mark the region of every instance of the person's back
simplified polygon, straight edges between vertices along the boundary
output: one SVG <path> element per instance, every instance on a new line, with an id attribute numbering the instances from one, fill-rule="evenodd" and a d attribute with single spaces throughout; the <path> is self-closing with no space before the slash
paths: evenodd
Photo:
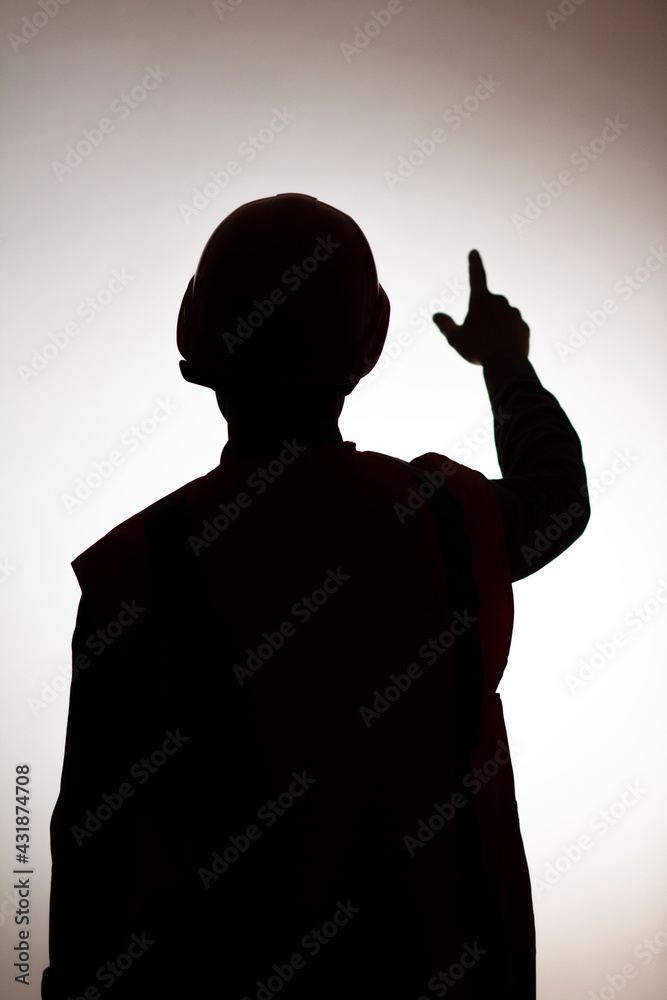
<path id="1" fill-rule="evenodd" d="M 344 443 L 331 420 L 299 413 L 300 388 L 288 404 L 271 388 L 235 395 L 213 379 L 231 431 L 219 467 L 116 528 L 73 564 L 84 592 L 73 646 L 80 669 L 72 689 L 62 789 L 52 823 L 51 963 L 42 988 L 46 998 L 113 985 L 117 995 L 272 997 L 284 988 L 294 997 L 443 996 L 455 983 L 459 997 L 534 996 L 534 934 L 529 881 L 516 813 L 511 765 L 497 687 L 507 660 L 512 626 L 511 580 L 527 575 L 569 545 L 585 526 L 589 511 L 578 490 L 585 482 L 578 439 L 553 397 L 541 388 L 527 360 L 527 328 L 507 305 L 485 291 L 480 260 L 471 256 L 473 290 L 511 330 L 478 347 L 493 401 L 512 400 L 497 430 L 503 480 L 495 483 L 441 455 L 425 455 L 409 464 Z M 520 554 L 554 512 L 567 511 L 576 493 L 582 509 L 538 564 Z M 385 336 L 389 308 L 382 304 L 373 335 L 378 358 Z M 69 920 L 84 898 L 88 916 L 75 942 Z M 273 405 L 273 423 L 259 399 Z"/>

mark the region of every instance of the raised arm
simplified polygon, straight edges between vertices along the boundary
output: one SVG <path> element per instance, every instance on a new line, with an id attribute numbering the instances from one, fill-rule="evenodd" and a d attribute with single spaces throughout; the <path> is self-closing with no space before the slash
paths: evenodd
<path id="1" fill-rule="evenodd" d="M 579 437 L 555 397 L 542 386 L 528 358 L 529 330 L 518 309 L 510 306 L 506 298 L 489 292 L 484 267 L 479 253 L 474 249 L 469 256 L 471 290 L 468 314 L 461 326 L 442 313 L 432 318 L 452 347 L 469 362 L 482 366 L 495 420 L 495 438 L 502 479 L 490 481 L 501 511 L 512 580 L 516 581 L 531 575 L 562 553 L 583 533 L 590 516 L 585 471 Z"/>

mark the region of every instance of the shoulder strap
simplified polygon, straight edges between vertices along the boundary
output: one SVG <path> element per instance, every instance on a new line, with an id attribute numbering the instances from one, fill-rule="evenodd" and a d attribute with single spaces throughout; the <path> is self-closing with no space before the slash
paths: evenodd
<path id="1" fill-rule="evenodd" d="M 502 921 L 484 870 L 479 820 L 476 800 L 462 780 L 470 770 L 470 756 L 480 736 L 484 666 L 479 628 L 480 600 L 472 569 L 472 546 L 465 529 L 463 505 L 452 494 L 445 483 L 436 487 L 423 471 L 404 461 L 397 459 L 411 475 L 427 503 L 434 521 L 446 578 L 450 616 L 455 611 L 465 612 L 476 621 L 451 646 L 454 685 L 455 753 L 455 790 L 464 795 L 466 807 L 458 810 L 455 818 L 459 859 L 461 918 L 463 932 L 493 943 L 487 967 L 491 977 L 503 973 L 507 945 Z"/>
<path id="2" fill-rule="evenodd" d="M 470 754 L 478 742 L 481 722 L 481 703 L 484 674 L 481 642 L 479 632 L 479 595 L 472 571 L 472 548 L 464 527 L 464 512 L 460 502 L 451 494 L 446 483 L 435 487 L 423 471 L 404 461 L 397 459 L 413 477 L 431 512 L 436 530 L 447 582 L 450 612 L 465 612 L 476 621 L 457 639 L 452 648 L 456 703 L 455 709 L 457 758 L 458 770 L 461 776 L 468 770 Z"/>

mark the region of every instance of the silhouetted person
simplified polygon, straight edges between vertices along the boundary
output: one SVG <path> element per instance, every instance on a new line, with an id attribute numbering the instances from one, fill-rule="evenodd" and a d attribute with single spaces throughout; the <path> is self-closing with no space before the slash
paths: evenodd
<path id="1" fill-rule="evenodd" d="M 214 231 L 183 300 L 177 332 L 184 377 L 214 389 L 230 433 L 218 467 L 116 527 L 73 562 L 83 593 L 73 641 L 74 668 L 61 791 L 52 819 L 51 964 L 43 976 L 43 998 L 112 997 L 337 998 L 529 998 L 535 996 L 535 942 L 531 896 L 498 687 L 509 652 L 513 611 L 511 583 L 539 570 L 580 536 L 590 515 L 579 439 L 555 398 L 542 387 L 528 359 L 529 328 L 504 297 L 489 293 L 480 254 L 470 252 L 470 306 L 464 325 L 433 317 L 454 349 L 482 367 L 493 409 L 501 479 L 493 481 L 437 453 L 406 462 L 343 442 L 337 422 L 345 397 L 381 356 L 390 311 L 366 239 L 350 217 L 310 197 L 290 194 L 253 202 L 236 210 Z"/>

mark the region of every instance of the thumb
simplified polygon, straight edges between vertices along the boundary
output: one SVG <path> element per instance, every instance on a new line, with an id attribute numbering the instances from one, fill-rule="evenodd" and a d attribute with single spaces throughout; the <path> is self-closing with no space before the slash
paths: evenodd
<path id="1" fill-rule="evenodd" d="M 452 336 L 455 337 L 460 328 L 456 322 L 448 315 L 440 313 L 433 314 L 432 320 L 438 328 L 445 336 L 450 344 Z"/>

